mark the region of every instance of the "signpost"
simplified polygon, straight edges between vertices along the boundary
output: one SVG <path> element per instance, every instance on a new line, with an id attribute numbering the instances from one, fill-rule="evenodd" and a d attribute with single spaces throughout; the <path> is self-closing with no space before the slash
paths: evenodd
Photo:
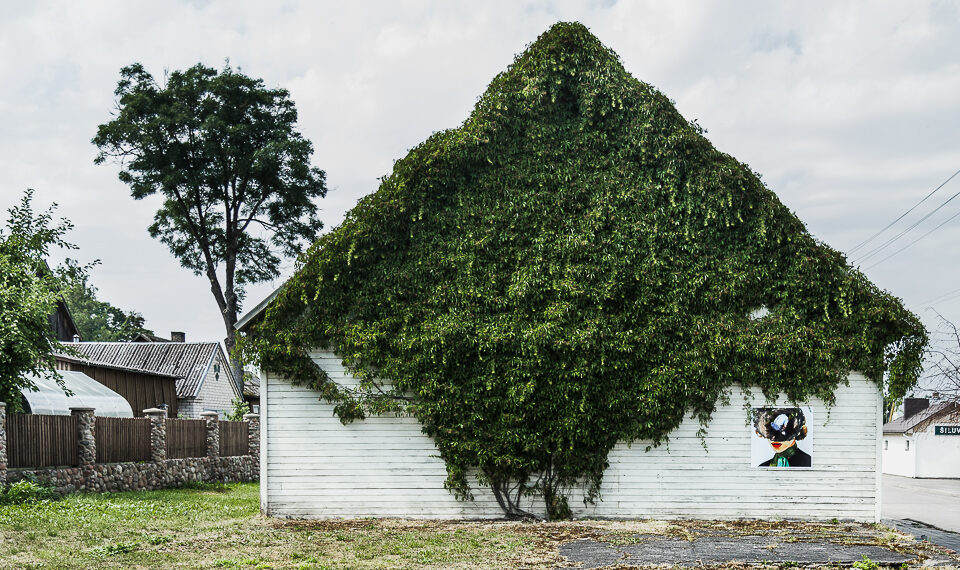
<path id="1" fill-rule="evenodd" d="M 952 426 L 935 426 L 934 435 L 960 435 L 960 425 L 956 425 Z"/>

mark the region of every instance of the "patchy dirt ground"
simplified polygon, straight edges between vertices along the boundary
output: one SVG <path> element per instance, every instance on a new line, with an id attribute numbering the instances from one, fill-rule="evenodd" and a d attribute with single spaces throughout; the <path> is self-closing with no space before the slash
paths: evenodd
<path id="1" fill-rule="evenodd" d="M 785 521 L 581 521 L 545 523 L 488 521 L 461 522 L 454 521 L 359 520 L 355 521 L 267 521 L 278 529 L 308 529 L 325 533 L 382 533 L 384 537 L 409 535 L 514 537 L 513 548 L 486 552 L 483 556 L 469 560 L 420 560 L 424 567 L 475 568 L 623 568 L 689 566 L 722 568 L 855 567 L 867 570 L 883 566 L 960 568 L 960 558 L 954 553 L 884 526 L 847 523 L 822 524 Z M 387 561 L 387 567 L 405 567 L 404 558 Z"/>

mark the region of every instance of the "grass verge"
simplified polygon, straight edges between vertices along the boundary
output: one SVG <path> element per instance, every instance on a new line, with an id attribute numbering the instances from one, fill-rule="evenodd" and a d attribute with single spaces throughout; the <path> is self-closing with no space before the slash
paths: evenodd
<path id="1" fill-rule="evenodd" d="M 258 512 L 259 485 L 235 484 L 149 492 L 72 495 L 60 501 L 40 501 L 33 504 L 0 506 L 0 568 L 218 568 L 233 569 L 432 568 L 553 568 L 571 566 L 558 552 L 560 544 L 585 537 L 617 545 L 635 542 L 642 536 L 682 536 L 691 539 L 698 533 L 762 534 L 772 536 L 791 532 L 789 540 L 858 540 L 899 550 L 917 551 L 918 545 L 904 535 L 865 525 L 742 522 L 732 523 L 681 521 L 580 521 L 557 523 L 475 522 L 380 520 L 295 521 L 263 518 Z"/>

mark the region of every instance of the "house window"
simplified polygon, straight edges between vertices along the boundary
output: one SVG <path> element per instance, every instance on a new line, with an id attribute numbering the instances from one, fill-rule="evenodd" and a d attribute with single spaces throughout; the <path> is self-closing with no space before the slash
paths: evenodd
<path id="1" fill-rule="evenodd" d="M 908 451 L 909 451 L 910 447 L 910 440 L 906 440 L 905 443 L 905 450 Z"/>
<path id="2" fill-rule="evenodd" d="M 884 450 L 888 450 L 889 445 L 889 441 L 887 440 L 885 440 L 884 443 Z"/>

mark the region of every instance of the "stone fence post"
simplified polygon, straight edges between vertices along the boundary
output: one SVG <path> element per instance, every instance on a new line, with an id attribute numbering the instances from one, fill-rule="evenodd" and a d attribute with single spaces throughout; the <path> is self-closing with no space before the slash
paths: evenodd
<path id="1" fill-rule="evenodd" d="M 260 421 L 259 414 L 252 414 L 244 414 L 243 418 L 248 424 L 248 454 L 259 459 L 260 451 Z"/>
<path id="2" fill-rule="evenodd" d="M 211 411 L 201 412 L 202 418 L 206 420 L 206 433 L 207 457 L 216 458 L 220 456 L 220 445 L 219 422 L 217 412 Z"/>
<path id="3" fill-rule="evenodd" d="M 6 405 L 4 402 L 0 402 L 0 487 L 6 483 L 7 469 L 6 431 L 6 427 L 5 423 L 6 417 Z"/>
<path id="4" fill-rule="evenodd" d="M 154 408 L 143 410 L 144 415 L 150 419 L 151 425 L 150 439 L 151 453 L 151 461 L 157 463 L 161 463 L 165 461 L 167 456 L 166 437 L 166 421 L 167 411 L 163 409 Z"/>
<path id="5" fill-rule="evenodd" d="M 90 407 L 70 407 L 71 415 L 78 417 L 78 459 L 80 467 L 90 467 L 96 464 L 95 416 L 95 409 Z"/>

